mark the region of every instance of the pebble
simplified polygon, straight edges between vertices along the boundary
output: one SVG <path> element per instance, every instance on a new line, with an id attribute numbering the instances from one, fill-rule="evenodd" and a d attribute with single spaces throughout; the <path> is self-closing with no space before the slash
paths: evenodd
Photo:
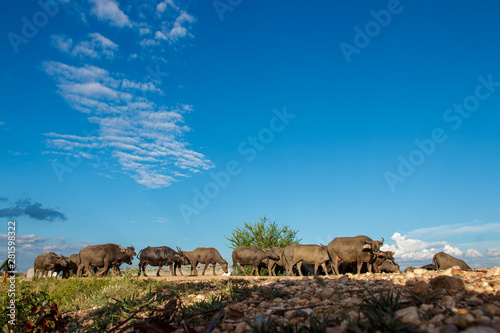
<path id="1" fill-rule="evenodd" d="M 429 281 L 430 285 L 434 288 L 441 289 L 464 289 L 465 285 L 462 279 L 454 277 L 443 275 L 441 275 L 434 278 L 433 278 Z"/>
<path id="2" fill-rule="evenodd" d="M 411 306 L 413 307 L 409 307 L 396 311 L 395 316 L 397 319 L 398 317 L 400 321 L 404 323 L 411 323 L 417 326 L 418 326 L 422 323 L 421 322 L 419 318 L 418 308 L 415 306 Z"/>
<path id="3" fill-rule="evenodd" d="M 428 286 L 426 282 L 422 281 L 418 282 L 413 286 L 412 292 L 416 295 L 422 297 L 427 295 L 428 291 Z"/>

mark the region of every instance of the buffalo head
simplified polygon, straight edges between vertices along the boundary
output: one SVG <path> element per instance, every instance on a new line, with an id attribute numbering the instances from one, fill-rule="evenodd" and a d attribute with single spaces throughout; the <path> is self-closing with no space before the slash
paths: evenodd
<path id="1" fill-rule="evenodd" d="M 226 260 L 225 262 L 224 258 L 220 264 L 225 274 L 226 272 L 226 275 L 229 271 L 228 270 L 228 264 Z"/>
<path id="2" fill-rule="evenodd" d="M 376 255 L 377 255 L 380 253 L 380 249 L 382 246 L 384 242 L 384 238 L 383 237 L 381 241 L 375 241 L 368 239 L 366 240 L 364 245 L 363 246 L 363 250 L 367 250 L 371 252 Z"/>

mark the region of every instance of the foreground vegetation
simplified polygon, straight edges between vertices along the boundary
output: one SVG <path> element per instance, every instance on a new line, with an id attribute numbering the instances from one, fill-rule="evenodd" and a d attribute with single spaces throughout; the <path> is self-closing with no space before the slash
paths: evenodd
<path id="1" fill-rule="evenodd" d="M 191 331 L 217 328 L 223 331 L 222 320 L 232 319 L 244 323 L 244 316 L 237 308 L 239 302 L 254 303 L 270 303 L 277 299 L 285 299 L 295 296 L 285 288 L 276 288 L 271 284 L 262 284 L 263 280 L 233 278 L 216 281 L 169 281 L 153 278 L 143 279 L 136 276 L 136 270 L 129 270 L 124 276 L 80 279 L 71 278 L 66 280 L 49 278 L 25 281 L 18 277 L 16 298 L 17 316 L 16 327 L 8 327 L 14 332 L 124 332 L 129 331 L 152 332 L 159 328 L 163 333 L 180 329 Z M 388 294 L 379 299 L 372 295 L 365 299 L 367 306 L 365 306 L 366 317 L 370 319 L 370 326 L 353 321 L 350 325 L 350 330 L 354 332 L 365 332 L 374 327 L 384 330 L 390 327 L 393 332 L 410 330 L 394 318 L 394 312 L 399 309 L 398 295 Z M 330 308 L 333 312 L 309 317 L 305 325 L 300 323 L 286 324 L 274 321 L 272 316 L 257 318 L 255 322 L 248 323 L 247 330 L 254 332 L 325 332 L 327 327 L 337 326 L 348 316 L 338 309 Z M 1 306 L 2 312 L 0 326 L 4 332 L 8 331 L 7 320 L 7 293 L 3 284 L 0 288 L 2 293 Z M 323 284 L 321 279 L 315 279 L 315 283 Z M 277 310 L 282 317 L 285 312 Z M 390 318 L 390 323 L 386 324 L 387 318 Z"/>

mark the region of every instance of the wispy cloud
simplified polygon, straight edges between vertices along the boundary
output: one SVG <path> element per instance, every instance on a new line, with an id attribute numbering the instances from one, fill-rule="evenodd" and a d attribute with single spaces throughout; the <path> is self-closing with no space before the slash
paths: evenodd
<path id="1" fill-rule="evenodd" d="M 500 257 L 500 247 L 495 247 L 497 248 L 489 248 L 486 255 L 490 257 Z"/>
<path id="2" fill-rule="evenodd" d="M 47 153 L 56 156 L 76 156 L 95 161 L 94 166 L 113 165 L 117 163 L 108 163 L 110 158 L 117 162 L 121 170 L 137 182 L 149 188 L 159 188 L 168 186 L 174 181 L 213 167 L 213 163 L 204 155 L 194 150 L 183 138 L 192 129 L 185 124 L 185 114 L 192 111 L 191 105 L 180 104 L 173 106 L 156 105 L 160 96 L 164 95 L 157 76 L 141 81 L 134 80 L 125 72 L 111 72 L 101 66 L 94 66 L 83 62 L 83 58 L 104 62 L 106 58 L 127 63 L 131 59 L 155 59 L 164 63 L 162 56 L 172 43 L 178 45 L 183 38 L 192 37 L 190 30 L 196 19 L 172 0 L 167 0 L 158 4 L 143 3 L 139 6 L 121 6 L 116 0 L 89 0 L 89 2 L 76 1 L 84 13 L 89 13 L 103 23 L 119 27 L 131 27 L 124 32 L 135 39 L 137 48 L 134 57 L 114 57 L 119 45 L 97 32 L 87 34 L 84 39 L 74 38 L 59 34 L 52 37 L 52 44 L 63 52 L 72 55 L 74 63 L 80 61 L 81 65 L 71 65 L 54 61 L 47 61 L 42 64 L 43 70 L 54 79 L 59 93 L 72 108 L 88 115 L 88 121 L 98 127 L 97 133 L 88 138 L 72 134 L 46 133 Z M 156 48 L 140 48 L 148 43 Z"/>
<path id="3" fill-rule="evenodd" d="M 160 217 L 155 217 L 154 220 L 154 222 L 159 223 L 165 223 L 170 221 L 169 219 Z"/>
<path id="4" fill-rule="evenodd" d="M 53 35 L 51 38 L 52 44 L 60 51 L 75 57 L 98 59 L 100 58 L 113 59 L 118 49 L 118 45 L 107 38 L 98 33 L 89 33 L 86 39 L 77 43 L 73 43 L 73 39 L 63 35 Z"/>
<path id="5" fill-rule="evenodd" d="M 56 219 L 63 220 L 63 221 L 67 220 L 66 215 L 54 209 L 48 208 L 43 208 L 41 203 L 33 203 L 28 199 L 24 199 L 26 200 L 21 200 L 16 203 L 15 206 L 6 208 L 0 209 L 0 217 L 15 218 L 13 217 L 26 216 L 35 219 L 40 220 L 53 221 Z"/>
<path id="6" fill-rule="evenodd" d="M 157 188 L 169 186 L 175 179 L 176 175 L 184 176 L 188 173 L 194 173 L 212 168 L 214 164 L 202 154 L 187 148 L 188 144 L 182 140 L 183 135 L 191 129 L 184 124 L 184 114 L 191 111 L 191 106 L 181 105 L 168 109 L 158 106 L 150 100 L 133 93 L 135 90 L 157 94 L 161 92 L 153 82 L 143 83 L 124 78 L 114 77 L 104 69 L 87 65 L 81 67 L 71 66 L 56 62 L 46 62 L 42 65 L 46 72 L 55 79 L 62 97 L 74 108 L 89 115 L 89 121 L 99 126 L 98 136 L 85 137 L 68 134 L 47 133 L 47 145 L 59 152 L 78 153 L 84 158 L 93 158 L 95 154 L 113 157 L 135 181 L 149 188 Z"/>
<path id="7" fill-rule="evenodd" d="M 91 13 L 99 20 L 107 22 L 113 26 L 120 27 L 131 27 L 132 25 L 130 21 L 128 16 L 120 9 L 118 3 L 113 0 L 88 0 L 91 5 Z"/>
<path id="8" fill-rule="evenodd" d="M 447 237 L 459 235 L 467 235 L 485 233 L 500 233 L 500 223 L 496 222 L 492 223 L 483 223 L 480 221 L 473 221 L 472 223 L 450 224 L 427 228 L 422 228 L 414 230 L 408 233 L 408 237 L 421 238 L 441 239 Z"/>

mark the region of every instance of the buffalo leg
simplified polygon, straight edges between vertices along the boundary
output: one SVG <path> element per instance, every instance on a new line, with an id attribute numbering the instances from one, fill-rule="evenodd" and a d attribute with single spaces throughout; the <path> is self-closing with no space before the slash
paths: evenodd
<path id="1" fill-rule="evenodd" d="M 182 269 L 182 265 L 176 262 L 175 261 L 173 265 L 174 267 L 174 275 L 176 275 L 176 270 L 178 267 L 180 275 L 183 276 Z"/>
<path id="2" fill-rule="evenodd" d="M 100 276 L 99 277 L 107 274 L 109 270 L 110 266 L 109 268 L 109 263 L 110 262 L 106 261 L 104 263 L 103 271 L 97 274 L 96 276 Z"/>
<path id="3" fill-rule="evenodd" d="M 301 269 L 302 265 L 302 261 L 298 261 L 298 262 L 293 263 L 292 268 L 293 270 L 293 267 L 295 264 L 298 271 L 300 276 L 303 277 L 303 275 Z"/>
<path id="4" fill-rule="evenodd" d="M 162 268 L 162 265 L 160 264 L 156 275 L 159 277 L 160 276 L 160 272 Z"/>
<path id="5" fill-rule="evenodd" d="M 198 263 L 196 260 L 191 266 L 191 275 L 197 275 L 197 267 Z"/>
<path id="6" fill-rule="evenodd" d="M 327 268 L 326 263 L 322 263 L 322 266 L 325 272 L 326 276 L 329 276 Z"/>
<path id="7" fill-rule="evenodd" d="M 206 263 L 204 269 L 202 273 L 202 275 L 205 275 L 205 273 L 209 265 L 209 263 Z"/>
<path id="8" fill-rule="evenodd" d="M 214 264 L 216 263 L 212 264 L 213 272 L 214 277 L 216 274 L 215 270 L 216 266 L 215 268 L 216 264 Z"/>

